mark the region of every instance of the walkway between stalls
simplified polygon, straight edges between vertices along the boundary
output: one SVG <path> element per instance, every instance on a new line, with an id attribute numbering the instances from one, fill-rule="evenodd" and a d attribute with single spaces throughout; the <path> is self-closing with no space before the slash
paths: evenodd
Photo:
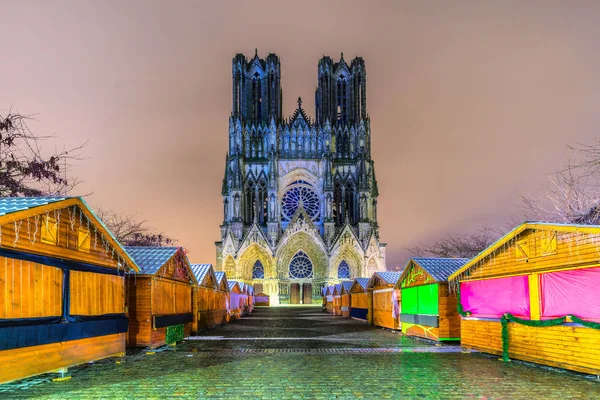
<path id="1" fill-rule="evenodd" d="M 274 308 L 257 308 L 251 315 L 187 340 L 174 347 L 164 347 L 151 354 L 144 351 L 134 351 L 119 360 L 112 358 L 68 370 L 73 379 L 57 383 L 51 382 L 52 374 L 0 386 L 0 398 L 99 399 L 111 398 L 128 399 L 164 398 L 275 399 L 387 398 L 424 399 L 500 398 L 529 399 L 600 398 L 600 383 L 579 375 L 514 362 L 504 363 L 493 357 L 478 353 L 462 353 L 459 347 L 450 345 L 437 346 L 363 323 L 324 313 L 319 307 L 278 307 Z"/>

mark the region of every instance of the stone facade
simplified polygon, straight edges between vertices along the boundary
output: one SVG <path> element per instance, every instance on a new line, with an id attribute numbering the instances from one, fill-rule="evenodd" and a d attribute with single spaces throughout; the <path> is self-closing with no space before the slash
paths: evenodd
<path id="1" fill-rule="evenodd" d="M 229 144 L 222 189 L 224 218 L 221 227 L 221 240 L 216 242 L 217 256 L 216 269 L 226 271 L 229 280 L 238 280 L 255 285 L 257 292 L 269 293 L 271 304 L 321 302 L 321 288 L 347 279 L 370 276 L 376 271 L 385 270 L 385 244 L 379 242 L 377 215 L 378 190 L 371 150 L 370 120 L 366 110 L 366 72 L 364 60 L 358 56 L 348 65 L 342 57 L 336 64 L 327 56 L 318 62 L 318 85 L 315 96 L 316 119 L 310 120 L 302 106 L 302 100 L 298 97 L 298 107 L 289 119 L 282 118 L 281 70 L 279 57 L 272 53 L 262 60 L 256 53 L 251 60 L 239 53 L 233 58 L 232 75 L 233 84 L 232 113 L 229 120 Z"/>

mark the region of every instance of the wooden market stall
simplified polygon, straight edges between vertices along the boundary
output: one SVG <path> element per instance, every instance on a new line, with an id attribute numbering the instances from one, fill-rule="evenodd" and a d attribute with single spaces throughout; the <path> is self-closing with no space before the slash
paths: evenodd
<path id="1" fill-rule="evenodd" d="M 372 319 L 371 324 L 391 329 L 399 329 L 400 325 L 399 316 L 400 316 L 399 307 L 400 298 L 398 289 L 394 289 L 400 277 L 401 272 L 387 272 L 377 272 L 371 277 L 367 286 L 371 300 Z"/>
<path id="2" fill-rule="evenodd" d="M 459 283 L 460 314 L 464 315 L 461 325 L 461 342 L 464 347 L 500 355 L 505 359 L 513 358 L 596 375 L 600 375 L 600 297 L 597 292 L 600 287 L 600 226 L 569 225 L 526 222 L 514 229 L 471 260 L 449 278 L 451 282 Z"/>
<path id="3" fill-rule="evenodd" d="M 353 319 L 367 322 L 369 319 L 369 293 L 367 289 L 367 285 L 369 281 L 369 278 L 356 278 L 353 283 L 349 291 L 350 295 L 350 304 L 351 302 L 350 317 Z"/>
<path id="4" fill-rule="evenodd" d="M 193 296 L 192 300 L 193 304 L 192 311 L 193 315 L 192 330 L 193 333 L 201 332 L 218 325 L 222 323 L 219 311 L 219 306 L 217 298 L 218 289 L 218 285 L 212 264 L 191 264 L 190 267 L 197 284 L 193 291 Z"/>
<path id="5" fill-rule="evenodd" d="M 193 319 L 192 304 L 192 292 L 197 283 L 191 270 L 188 259 L 183 248 L 179 247 L 161 247 L 125 246 L 126 251 L 134 260 L 141 270 L 134 276 L 130 276 L 128 280 L 129 332 L 128 346 L 133 347 L 146 347 L 153 348 L 168 344 L 172 344 L 182 340 L 191 333 Z"/>
<path id="6" fill-rule="evenodd" d="M 255 294 L 255 305 L 258 306 L 270 306 L 270 298 L 268 294 L 264 293 L 259 293 Z"/>
<path id="7" fill-rule="evenodd" d="M 229 293 L 228 319 L 228 323 L 234 321 L 240 318 L 242 315 L 244 303 L 243 295 L 240 283 L 236 281 L 228 281 Z"/>
<path id="8" fill-rule="evenodd" d="M 225 272 L 219 271 L 215 271 L 215 277 L 217 281 L 217 290 L 215 294 L 215 306 L 214 315 L 215 321 L 219 324 L 223 324 L 228 322 L 229 298 L 229 287 Z"/>
<path id="9" fill-rule="evenodd" d="M 326 289 L 325 293 L 326 299 L 326 311 L 333 314 L 333 310 L 334 300 L 333 296 L 334 286 L 328 286 Z"/>
<path id="10" fill-rule="evenodd" d="M 248 286 L 248 298 L 249 312 L 252 313 L 255 305 L 255 300 L 254 287 L 249 285 Z"/>
<path id="11" fill-rule="evenodd" d="M 337 284 L 333 286 L 333 303 L 332 314 L 335 315 L 340 315 L 341 317 L 341 294 L 342 286 L 341 284 Z"/>
<path id="12" fill-rule="evenodd" d="M 341 315 L 346 318 L 350 318 L 351 302 L 350 294 L 350 290 L 354 282 L 352 281 L 343 281 L 341 284 Z"/>
<path id="13" fill-rule="evenodd" d="M 127 319 L 125 303 L 125 274 L 139 268 L 82 198 L 48 197 L 22 197 L 18 198 L 0 198 L 0 384 L 48 372 L 63 371 L 70 367 L 108 357 L 125 354 Z"/>
<path id="14" fill-rule="evenodd" d="M 448 277 L 466 263 L 469 259 L 459 258 L 412 258 L 407 264 L 395 288 L 401 291 L 401 297 L 400 318 L 403 334 L 410 336 L 416 336 L 438 341 L 460 340 L 460 317 L 457 311 L 457 301 L 456 292 L 450 292 L 448 285 Z"/>

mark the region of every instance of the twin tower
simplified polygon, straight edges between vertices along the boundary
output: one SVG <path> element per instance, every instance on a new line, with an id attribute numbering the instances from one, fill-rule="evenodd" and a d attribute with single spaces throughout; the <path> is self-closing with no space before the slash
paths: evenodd
<path id="1" fill-rule="evenodd" d="M 256 52 L 251 60 L 238 53 L 232 61 L 232 112 L 229 119 L 229 142 L 222 188 L 223 206 L 223 222 L 221 226 L 221 240 L 217 242 L 217 269 L 227 272 L 227 278 L 255 285 L 257 293 L 263 292 L 271 296 L 271 304 L 321 302 L 321 288 L 348 279 L 371 276 L 373 272 L 385 269 L 385 244 L 380 243 L 377 219 L 377 199 L 379 194 L 371 152 L 371 131 L 366 105 L 366 72 L 364 60 L 358 57 L 347 64 L 343 57 L 336 63 L 329 57 L 323 57 L 318 63 L 318 81 L 315 97 L 315 118 L 309 118 L 299 97 L 297 109 L 286 119 L 282 109 L 281 63 L 278 55 L 270 54 L 262 60 Z"/>
<path id="2" fill-rule="evenodd" d="M 315 95 L 316 115 L 316 123 L 323 125 L 328 121 L 332 124 L 357 123 L 367 118 L 366 105 L 366 72 L 364 60 L 360 57 L 353 58 L 349 66 L 345 61 L 342 53 L 340 61 L 336 63 L 329 57 L 325 56 L 318 62 L 318 84 Z M 269 123 L 273 119 L 277 122 L 282 120 L 282 106 L 281 65 L 279 57 L 274 54 L 270 54 L 264 59 L 260 59 L 256 51 L 253 59 L 249 60 L 242 54 L 238 54 L 234 57 L 232 69 L 233 75 L 233 101 L 232 112 L 234 117 L 238 117 L 246 121 L 252 121 Z"/>

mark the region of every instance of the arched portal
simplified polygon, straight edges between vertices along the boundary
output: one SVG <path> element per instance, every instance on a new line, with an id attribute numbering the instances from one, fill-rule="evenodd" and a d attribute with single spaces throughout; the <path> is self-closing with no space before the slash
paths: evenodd
<path id="1" fill-rule="evenodd" d="M 320 292 L 321 288 L 325 283 L 327 276 L 327 268 L 328 262 L 324 246 L 318 239 L 305 232 L 298 232 L 283 242 L 277 252 L 277 276 L 279 280 L 279 297 L 280 303 L 302 304 L 315 303 L 321 301 Z"/>

